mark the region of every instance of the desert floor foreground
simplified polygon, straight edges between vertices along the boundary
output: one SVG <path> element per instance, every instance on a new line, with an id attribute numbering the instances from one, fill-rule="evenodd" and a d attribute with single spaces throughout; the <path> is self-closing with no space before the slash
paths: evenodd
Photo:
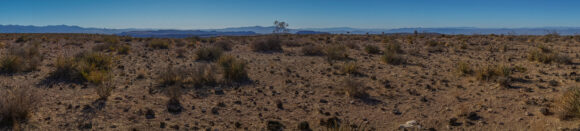
<path id="1" fill-rule="evenodd" d="M 558 98 L 570 87 L 575 85 L 580 78 L 577 74 L 580 49 L 580 36 L 564 36 L 552 35 L 542 36 L 413 34 L 405 35 L 279 35 L 283 51 L 254 51 L 251 45 L 265 39 L 274 39 L 276 36 L 264 36 L 170 39 L 132 38 L 101 35 L 77 34 L 1 34 L 0 39 L 0 54 L 6 56 L 12 49 L 37 43 L 42 58 L 37 70 L 0 75 L 0 91 L 16 88 L 26 88 L 38 98 L 28 119 L 18 126 L 26 130 L 238 130 L 266 130 L 275 126 L 284 126 L 286 130 L 299 130 L 299 125 L 307 123 L 312 130 L 329 130 L 338 123 L 343 129 L 364 126 L 368 130 L 398 130 L 404 127 L 409 130 L 555 130 L 580 127 L 579 119 L 565 120 L 559 118 Z M 101 100 L 95 91 L 97 87 L 87 81 L 73 82 L 52 82 L 50 76 L 55 70 L 55 63 L 59 57 L 73 56 L 82 52 L 101 52 L 112 57 L 111 84 L 115 87 L 105 101 Z M 214 66 L 218 84 L 197 86 L 183 85 L 179 89 L 182 94 L 178 99 L 183 110 L 174 114 L 168 111 L 168 90 L 160 81 L 169 66 L 191 69 L 205 65 Z M 198 60 L 195 51 L 219 42 L 231 45 L 231 50 L 223 52 L 245 62 L 248 80 L 241 82 L 226 82 L 216 62 Z M 510 74 L 506 77 L 507 85 L 496 80 L 479 80 L 478 69 L 489 66 L 508 66 Z M 530 52 L 541 48 L 571 58 L 569 63 L 550 62 L 546 63 L 529 60 Z M 383 61 L 383 53 L 391 49 L 395 45 L 400 45 L 400 52 L 394 54 L 405 62 L 391 64 Z M 330 47 L 341 47 L 346 49 L 347 59 L 327 60 Z M 97 50 L 97 46 L 104 46 L 108 42 L 128 46 L 128 54 L 122 54 L 110 49 Z M 352 97 L 353 92 L 345 92 L 345 81 L 355 81 L 355 87 L 369 94 L 362 97 Z M 304 46 L 320 47 L 321 55 L 304 55 Z M 152 41 L 162 41 L 168 44 L 168 49 L 156 49 L 151 46 Z M 378 46 L 382 53 L 370 54 L 364 49 L 370 45 Z M 460 74 L 458 70 L 460 64 L 465 64 L 472 69 L 472 73 Z M 345 72 L 344 67 L 350 64 L 357 67 L 356 73 Z"/>

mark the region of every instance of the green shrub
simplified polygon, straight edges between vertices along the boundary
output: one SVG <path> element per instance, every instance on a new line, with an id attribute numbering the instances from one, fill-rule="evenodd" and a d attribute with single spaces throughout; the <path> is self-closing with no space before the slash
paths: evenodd
<path id="1" fill-rule="evenodd" d="M 198 49 L 195 51 L 196 59 L 199 60 L 210 61 L 214 61 L 221 57 L 223 52 L 223 51 L 221 48 L 213 46 L 205 46 L 207 47 L 202 47 Z"/>
<path id="2" fill-rule="evenodd" d="M 217 62 L 221 67 L 224 79 L 227 82 L 242 82 L 248 80 L 248 78 L 246 70 L 246 64 L 243 60 L 239 60 L 230 55 L 222 55 Z"/>

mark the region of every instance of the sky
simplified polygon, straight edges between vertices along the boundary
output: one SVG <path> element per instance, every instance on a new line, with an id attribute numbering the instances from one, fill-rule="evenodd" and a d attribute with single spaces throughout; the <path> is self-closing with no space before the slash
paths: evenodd
<path id="1" fill-rule="evenodd" d="M 547 27 L 580 27 L 580 1 L 576 0 L 0 0 L 0 25 L 34 25 L 38 26 L 53 25 L 75 25 L 83 27 L 110 28 L 187 29 L 213 29 L 229 27 L 258 26 L 272 26 L 275 19 L 289 23 L 289 28 L 324 28 L 333 27 L 378 28 L 385 29 L 415 27 L 465 27 L 498 28 Z"/>

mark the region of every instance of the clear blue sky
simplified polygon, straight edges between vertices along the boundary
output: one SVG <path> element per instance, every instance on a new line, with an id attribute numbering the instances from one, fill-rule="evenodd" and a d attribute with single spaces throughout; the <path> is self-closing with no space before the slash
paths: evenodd
<path id="1" fill-rule="evenodd" d="M 524 27 L 567 26 L 580 27 L 580 1 L 576 0 L 438 0 L 347 0 L 190 0 L 0 0 L 0 24 L 35 25 L 76 25 L 84 27 L 113 28 L 152 28 L 175 29 L 201 29 L 248 26 L 271 26 L 274 20 L 280 20 L 288 22 L 291 28 L 353 27 L 358 28 L 391 28 L 414 27 L 505 27 L 509 28 Z"/>

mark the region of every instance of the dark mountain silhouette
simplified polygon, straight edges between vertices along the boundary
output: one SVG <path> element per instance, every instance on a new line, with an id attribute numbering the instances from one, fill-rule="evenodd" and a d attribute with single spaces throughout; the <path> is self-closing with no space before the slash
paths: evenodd
<path id="1" fill-rule="evenodd" d="M 183 30 L 167 30 L 145 29 L 117 29 L 95 28 L 85 28 L 77 26 L 60 25 L 46 26 L 32 26 L 10 25 L 0 25 L 0 33 L 79 33 L 102 34 L 111 34 L 124 35 L 138 37 L 162 37 L 179 38 L 191 36 L 209 37 L 218 36 L 237 36 L 246 35 L 271 34 L 275 27 L 271 26 L 266 27 L 262 26 L 237 27 L 218 29 Z M 380 34 L 385 33 L 389 34 L 396 33 L 412 33 L 416 31 L 420 33 L 460 34 L 501 34 L 524 35 L 542 35 L 556 32 L 562 35 L 573 35 L 580 34 L 580 27 L 549 27 L 527 28 L 485 28 L 463 27 L 433 28 L 408 28 L 386 29 L 367 29 L 344 27 L 338 27 L 334 28 L 310 28 L 290 29 L 288 33 L 307 34 L 322 34 L 326 33 L 337 34 L 367 34 Z"/>
<path id="2" fill-rule="evenodd" d="M 167 38 L 183 38 L 195 36 L 202 37 L 206 37 L 227 36 L 241 36 L 256 35 L 256 33 L 251 31 L 236 31 L 224 32 L 212 31 L 190 30 L 157 30 L 153 31 L 135 31 L 125 32 L 117 34 L 118 35 L 126 36 L 139 37 L 146 37 Z"/>

